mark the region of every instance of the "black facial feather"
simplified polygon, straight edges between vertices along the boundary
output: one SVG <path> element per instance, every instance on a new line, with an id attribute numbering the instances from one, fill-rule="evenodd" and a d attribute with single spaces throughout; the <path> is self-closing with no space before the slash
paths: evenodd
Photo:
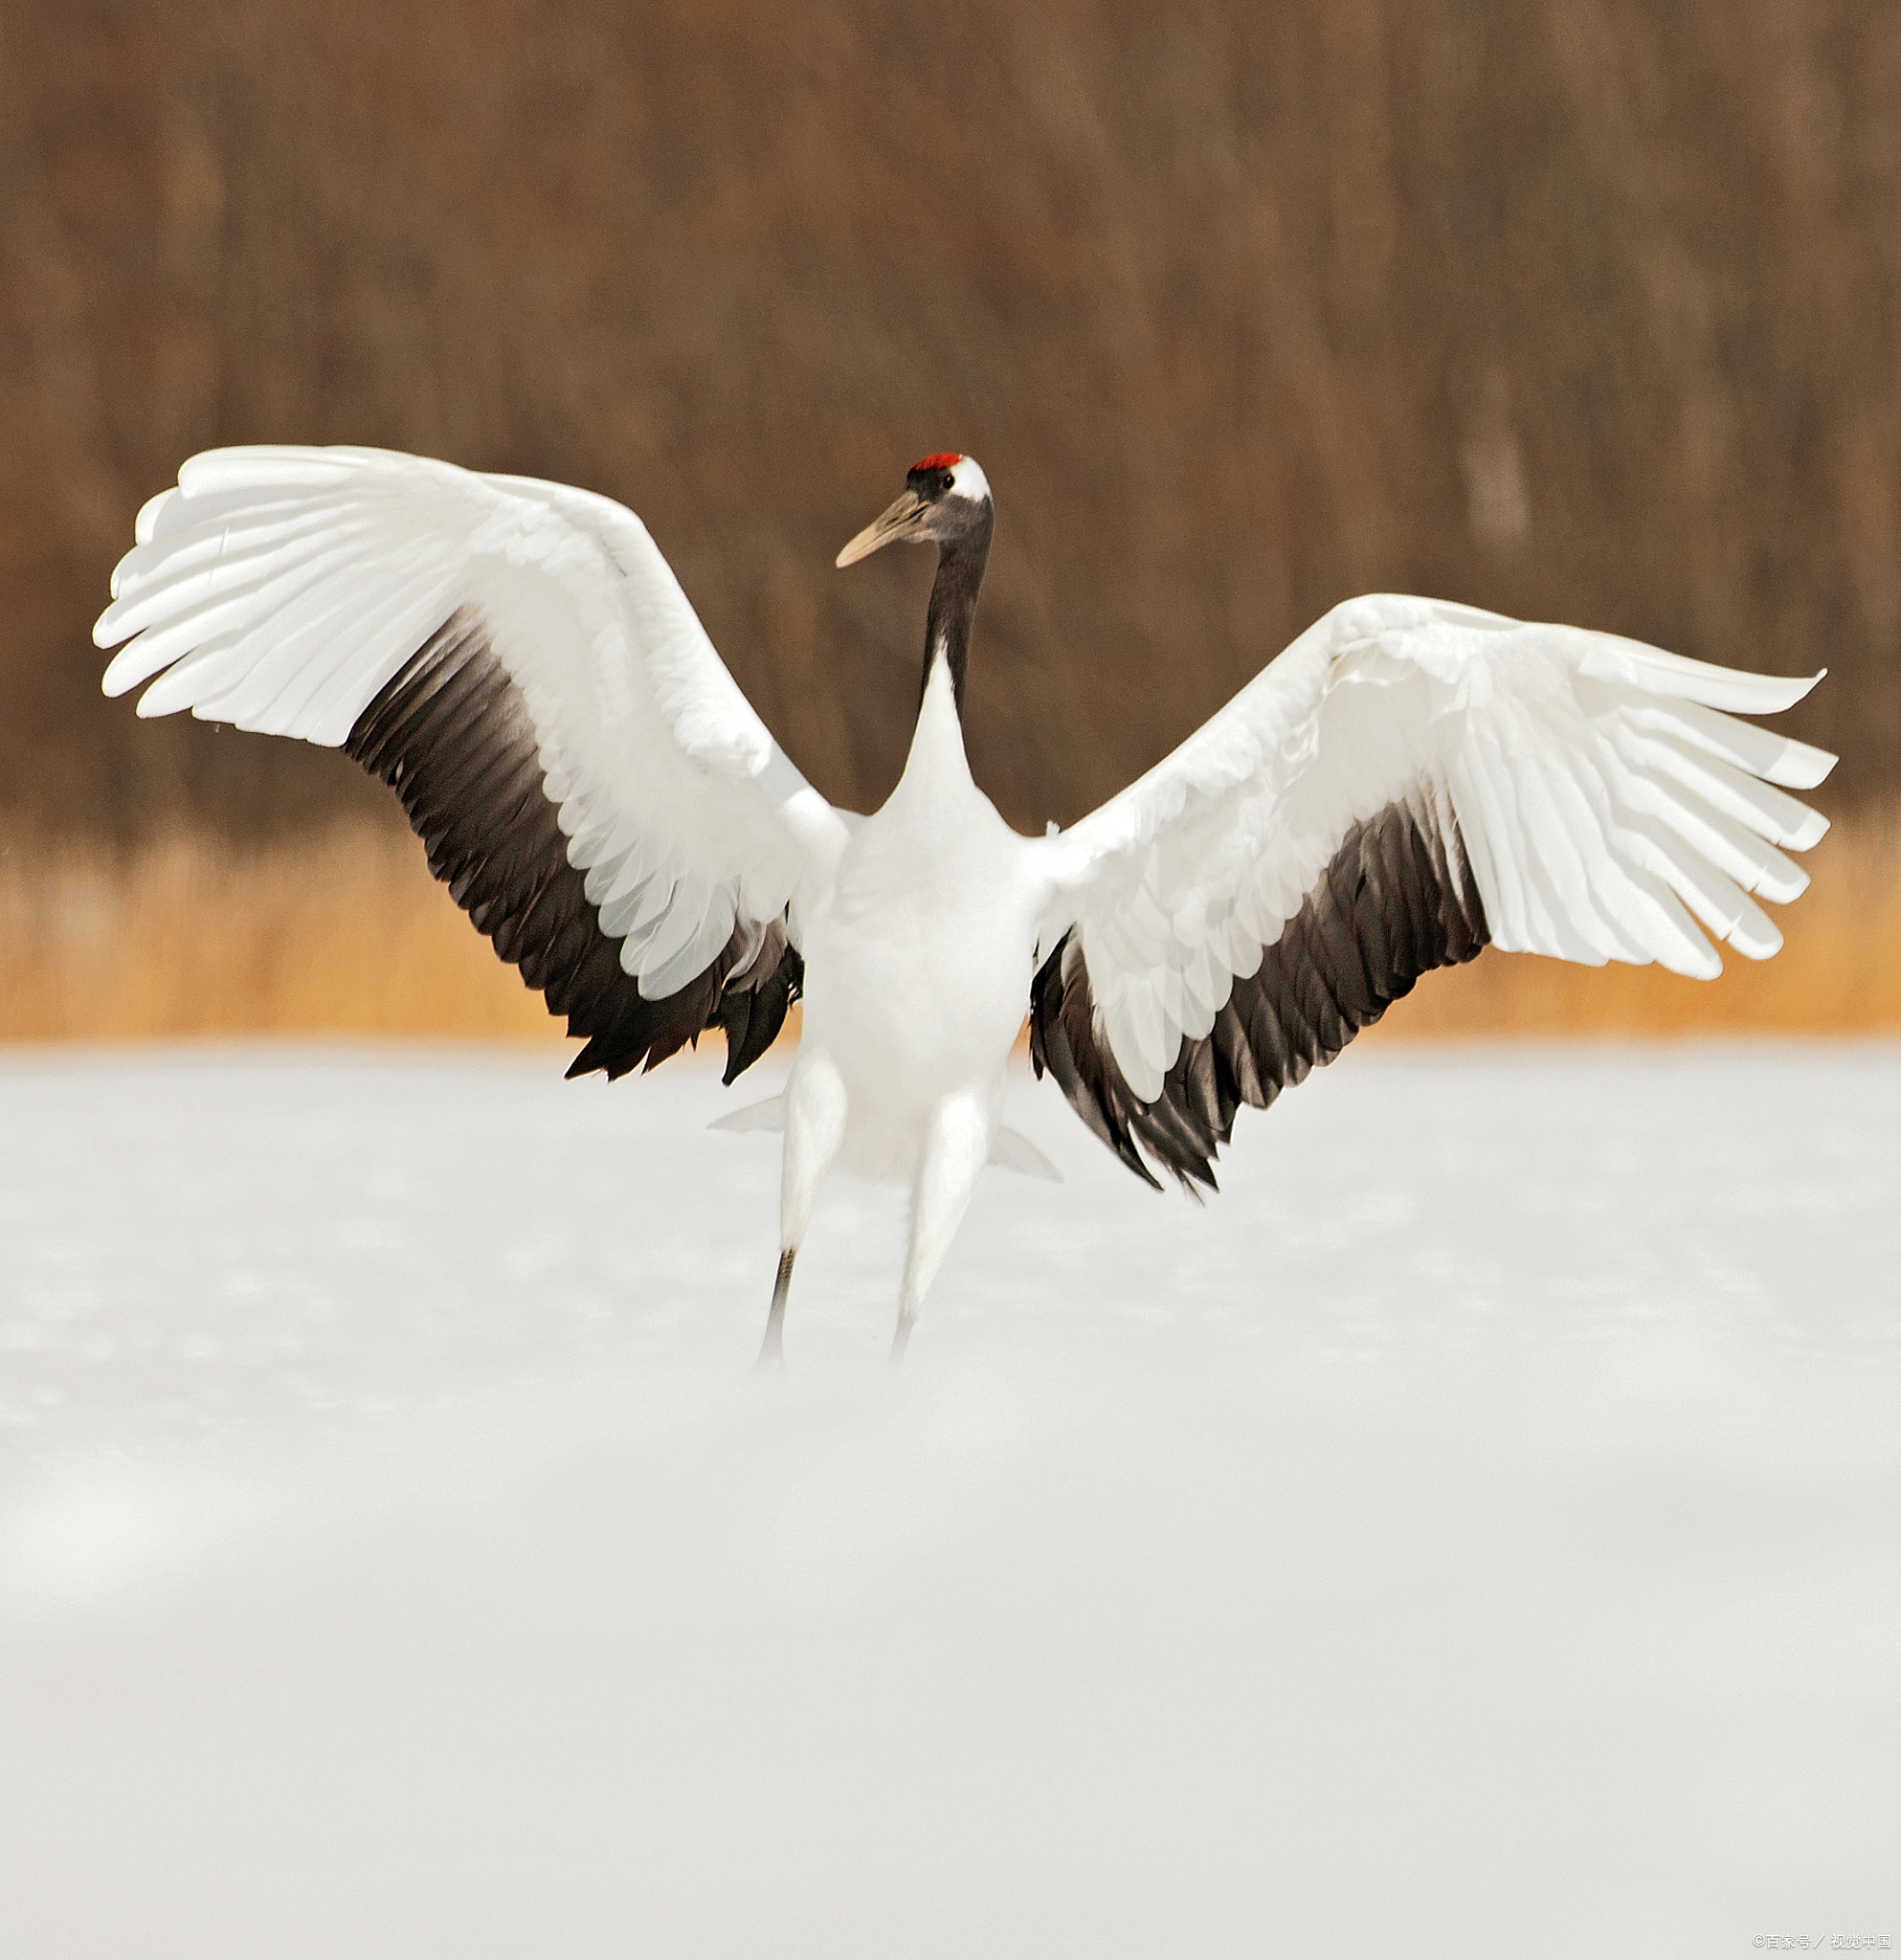
<path id="1" fill-rule="evenodd" d="M 936 501 L 952 490 L 954 479 L 954 464 L 941 464 L 932 459 L 909 468 L 906 474 L 906 487 L 927 501 Z"/>

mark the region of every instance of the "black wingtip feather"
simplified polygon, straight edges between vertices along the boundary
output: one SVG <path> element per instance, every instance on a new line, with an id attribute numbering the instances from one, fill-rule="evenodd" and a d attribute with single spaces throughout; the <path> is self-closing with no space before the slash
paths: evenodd
<path id="1" fill-rule="evenodd" d="M 1478 888 L 1449 810 L 1426 814 L 1402 802 L 1353 827 L 1254 974 L 1236 980 L 1207 1036 L 1184 1042 L 1156 1100 L 1144 1103 L 1133 1096 L 1098 1025 L 1084 950 L 1067 933 L 1039 969 L 1031 989 L 1030 1055 L 1039 1077 L 1047 1069 L 1085 1123 L 1137 1176 L 1160 1190 L 1143 1151 L 1195 1196 L 1217 1189 L 1213 1164 L 1241 1106 L 1266 1107 L 1285 1087 L 1331 1060 L 1427 970 L 1474 958 L 1490 939 Z"/>
<path id="2" fill-rule="evenodd" d="M 565 1073 L 570 1079 L 600 1070 L 612 1080 L 662 1061 L 716 1025 L 727 1035 L 728 1083 L 770 1047 L 803 982 L 802 961 L 786 939 L 783 921 L 740 924 L 709 967 L 675 993 L 650 1001 L 620 963 L 620 944 L 605 935 L 545 789 L 533 722 L 477 610 L 463 607 L 436 631 L 359 716 L 344 746 L 365 768 L 395 789 L 426 850 L 430 869 L 503 957 L 585 1043 Z"/>

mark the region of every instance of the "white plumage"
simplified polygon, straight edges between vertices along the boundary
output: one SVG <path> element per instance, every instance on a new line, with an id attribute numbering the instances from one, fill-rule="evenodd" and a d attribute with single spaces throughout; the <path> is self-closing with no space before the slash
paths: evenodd
<path id="1" fill-rule="evenodd" d="M 964 665 L 993 522 L 989 486 L 970 457 L 927 457 L 896 504 L 839 555 L 842 565 L 897 537 L 938 544 L 920 717 L 904 776 L 883 809 L 863 820 L 831 808 L 802 778 L 737 688 L 638 518 L 597 495 L 373 450 L 253 449 L 199 456 L 143 512 L 96 637 L 122 646 L 103 681 L 111 695 L 149 682 L 139 705 L 345 747 L 397 787 L 458 902 L 590 1042 L 577 1066 L 648 1067 L 711 1025 L 727 1030 L 729 1079 L 768 1043 L 802 987 L 804 1034 L 786 1096 L 782 1255 L 767 1346 L 776 1355 L 787 1284 L 818 1182 L 832 1162 L 912 1186 L 914 1217 L 898 1328 L 903 1343 L 986 1161 L 1041 1162 L 998 1125 L 1006 1061 L 1029 1008 L 1035 1058 L 1129 1168 L 1202 1181 L 1241 1103 L 1261 1104 L 1335 1052 L 1423 971 L 1492 945 L 1587 962 L 1653 962 L 1707 978 L 1721 969 L 1708 934 L 1759 959 L 1781 944 L 1755 897 L 1786 903 L 1807 881 L 1783 852 L 1813 845 L 1826 825 L 1783 791 L 1818 785 L 1834 759 L 1731 717 L 1787 709 L 1814 684 L 1722 670 L 1615 637 L 1410 597 L 1367 596 L 1334 608 L 1156 768 L 1066 833 L 1027 839 L 1009 830 L 968 773 L 959 722 Z"/>
<path id="2" fill-rule="evenodd" d="M 1774 954 L 1782 937 L 1748 894 L 1788 902 L 1809 880 L 1779 850 L 1811 847 L 1827 823 L 1770 784 L 1813 788 L 1835 759 L 1711 709 L 1761 714 L 1789 708 L 1815 683 L 1728 671 L 1577 628 L 1520 624 L 1472 608 L 1381 594 L 1333 608 L 1172 755 L 1051 847 L 1060 920 L 1077 923 L 1112 1050 L 1136 1095 L 1153 1098 L 1183 1036 L 1205 1036 L 1237 974 L 1252 974 L 1353 827 L 1401 802 L 1443 830 L 1457 822 L 1496 946 L 1598 965 L 1615 959 L 1714 978 L 1722 964 L 1694 920 L 1753 959 Z"/>
<path id="3" fill-rule="evenodd" d="M 639 519 L 605 498 L 526 479 L 484 478 L 429 459 L 365 450 L 243 449 L 213 452 L 186 463 L 177 487 L 146 504 L 95 635 L 105 645 L 135 634 L 106 670 L 104 691 L 116 696 L 158 674 L 138 705 L 143 716 L 190 708 L 196 717 L 339 746 L 385 682 L 458 606 L 479 608 L 532 717 L 548 796 L 628 970 L 660 995 L 701 969 L 741 917 L 763 922 L 781 915 L 806 875 L 823 876 L 844 838 L 843 823 L 791 765 L 736 686 Z"/>

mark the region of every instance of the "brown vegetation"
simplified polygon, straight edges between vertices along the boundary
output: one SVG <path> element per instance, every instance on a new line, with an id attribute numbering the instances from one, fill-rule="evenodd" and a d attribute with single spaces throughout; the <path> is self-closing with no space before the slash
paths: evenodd
<path id="1" fill-rule="evenodd" d="M 271 1032 L 505 1038 L 557 1044 L 559 1028 L 427 875 L 416 842 L 392 825 L 351 822 L 302 839 L 244 847 L 179 835 L 130 850 L 69 845 L 0 852 L 0 1039 L 94 1039 Z M 1834 831 L 1808 858 L 1816 885 L 1792 907 L 1776 909 L 1788 946 L 1761 966 L 1732 955 L 1722 979 L 1707 985 L 1652 969 L 1593 969 L 1487 951 L 1473 967 L 1428 976 L 1370 1038 L 1577 1033 L 1661 1036 L 1696 1032 L 1858 1033 L 1901 1031 L 1901 814 Z"/>
<path id="2" fill-rule="evenodd" d="M 188 824 L 256 838 L 369 810 L 369 789 L 309 753 L 101 703 L 87 630 L 136 508 L 193 449 L 228 440 L 370 441 L 574 479 L 643 511 L 744 685 L 822 790 L 865 808 L 895 779 L 912 710 L 923 564 L 840 578 L 829 559 L 923 450 L 972 449 L 996 484 L 1001 517 L 970 704 L 975 768 L 1018 823 L 1071 820 L 1173 745 L 1311 617 L 1356 590 L 1410 589 L 1625 631 L 1689 654 L 1758 668 L 1834 670 L 1790 729 L 1845 752 L 1837 809 L 1890 793 L 1901 750 L 1901 10 L 1884 0 L 1059 0 L 898 9 L 679 0 L 0 0 L 0 820 L 128 842 Z"/>
<path id="3" fill-rule="evenodd" d="M 299 839 L 244 847 L 181 832 L 126 851 L 96 844 L 44 845 L 0 854 L 0 1039 L 102 1039 L 258 1033 L 341 1033 L 553 1039 L 561 1026 L 480 937 L 425 868 L 416 840 L 396 827 L 352 821 Z"/>

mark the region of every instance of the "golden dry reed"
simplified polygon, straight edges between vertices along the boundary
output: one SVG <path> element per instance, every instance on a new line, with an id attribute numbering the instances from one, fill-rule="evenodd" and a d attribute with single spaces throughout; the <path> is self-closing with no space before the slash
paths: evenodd
<path id="1" fill-rule="evenodd" d="M 0 1037 L 35 1040 L 139 1038 L 210 1035 L 348 1034 L 551 1040 L 562 1027 L 475 931 L 426 869 L 419 842 L 406 832 L 357 822 L 267 847 L 240 847 L 183 833 L 127 854 L 73 847 L 0 852 Z"/>
<path id="2" fill-rule="evenodd" d="M 558 1042 L 561 1027 L 471 928 L 425 869 L 416 841 L 391 829 L 358 822 L 273 846 L 242 848 L 183 834 L 129 853 L 76 847 L 0 846 L 0 1039 L 41 1041 L 251 1035 L 365 1035 Z M 1428 976 L 1375 1034 L 1380 1038 L 1565 1035 L 1677 1036 L 1696 1033 L 1848 1034 L 1901 1032 L 1901 811 L 1838 827 L 1807 858 L 1814 885 L 1793 907 L 1772 909 L 1788 942 L 1767 964 L 1728 956 L 1722 979 L 1707 985 L 1650 969 L 1594 969 L 1488 951 L 1469 968 Z"/>

